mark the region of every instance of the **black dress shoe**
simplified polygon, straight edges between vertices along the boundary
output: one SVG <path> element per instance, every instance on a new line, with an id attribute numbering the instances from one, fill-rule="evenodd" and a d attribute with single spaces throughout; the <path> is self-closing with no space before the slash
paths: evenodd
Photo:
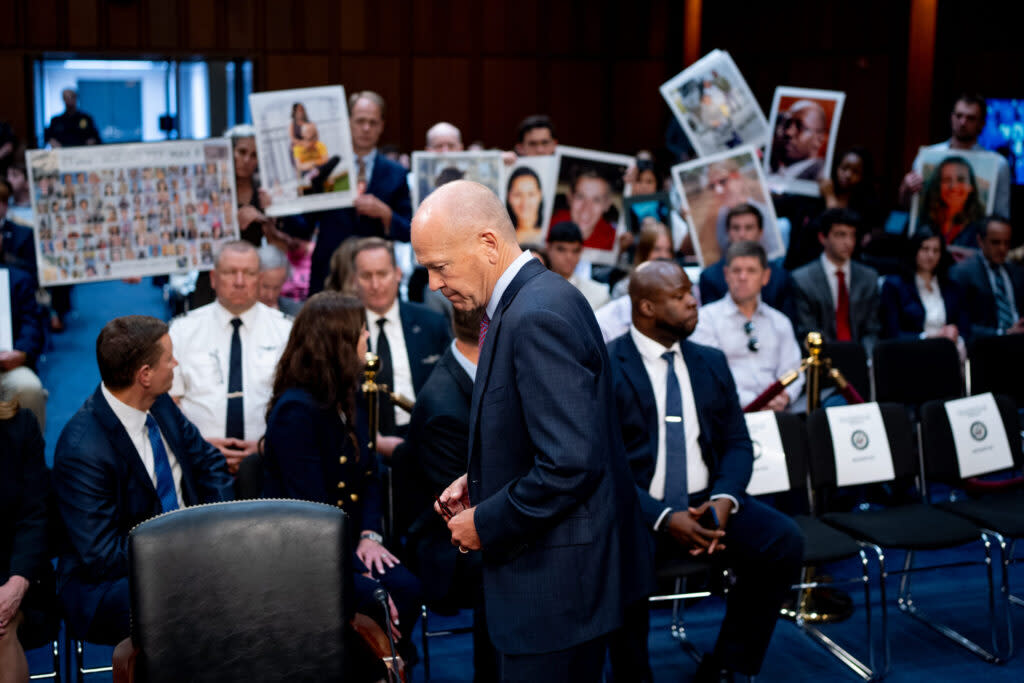
<path id="1" fill-rule="evenodd" d="M 694 683 L 734 683 L 734 675 L 732 671 L 722 666 L 720 661 L 711 654 L 706 654 L 702 659 L 693 678 Z"/>

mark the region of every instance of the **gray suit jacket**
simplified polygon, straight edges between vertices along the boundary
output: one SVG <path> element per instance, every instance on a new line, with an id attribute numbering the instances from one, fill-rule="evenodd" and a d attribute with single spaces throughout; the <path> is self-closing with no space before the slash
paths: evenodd
<path id="1" fill-rule="evenodd" d="M 825 272 L 819 259 L 792 271 L 792 277 L 796 302 L 796 333 L 802 344 L 808 332 L 819 331 L 826 342 L 836 341 L 835 306 Z M 874 269 L 851 261 L 850 304 L 851 332 L 852 340 L 862 344 L 870 357 L 880 332 L 878 276 Z"/>
<path id="2" fill-rule="evenodd" d="M 999 334 L 999 330 L 995 299 L 987 268 L 983 262 L 983 257 L 980 252 L 955 266 L 950 270 L 950 278 L 961 285 L 965 294 L 965 307 L 970 318 L 972 339 Z M 1019 318 L 1024 304 L 1024 269 L 1007 262 L 1004 266 L 1012 282 L 1014 299 Z"/>

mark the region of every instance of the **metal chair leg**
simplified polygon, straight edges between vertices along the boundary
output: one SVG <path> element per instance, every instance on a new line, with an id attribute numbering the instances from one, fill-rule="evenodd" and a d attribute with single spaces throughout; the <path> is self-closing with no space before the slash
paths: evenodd
<path id="1" fill-rule="evenodd" d="M 421 636 L 423 653 L 424 671 L 424 680 L 427 683 L 431 680 L 430 673 L 430 660 L 428 640 L 428 609 L 426 604 L 421 604 Z"/>
<path id="2" fill-rule="evenodd" d="M 1000 572 L 1000 584 L 998 594 L 994 589 L 994 584 L 991 577 L 993 567 L 992 563 L 988 563 L 988 571 L 990 576 L 989 595 L 990 619 L 993 651 L 1001 660 L 1006 661 L 1012 657 L 1014 651 L 1013 644 L 1013 629 L 1012 616 L 1010 612 L 1008 558 L 1012 551 L 1011 544 L 999 533 L 988 530 L 983 530 L 983 537 L 994 540 L 998 553 L 998 564 Z M 1000 636 L 1005 632 L 1005 650 L 1000 642 Z M 1000 611 L 1004 622 L 1000 629 Z"/>
<path id="3" fill-rule="evenodd" d="M 57 639 L 53 639 L 49 644 L 52 656 L 52 670 L 49 672 L 29 675 L 29 680 L 52 680 L 56 683 L 60 683 L 61 679 L 61 663 L 59 643 Z"/>

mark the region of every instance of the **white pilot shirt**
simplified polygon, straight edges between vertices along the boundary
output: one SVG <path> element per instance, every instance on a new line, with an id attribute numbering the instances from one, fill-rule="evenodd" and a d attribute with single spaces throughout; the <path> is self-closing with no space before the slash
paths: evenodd
<path id="1" fill-rule="evenodd" d="M 231 341 L 233 333 L 231 321 L 235 316 L 216 301 L 172 321 L 169 331 L 177 364 L 170 393 L 173 398 L 180 399 L 180 407 L 185 416 L 195 424 L 204 438 L 225 438 Z M 265 432 L 265 412 L 271 393 L 274 373 L 291 331 L 291 318 L 258 302 L 238 317 L 243 321 L 239 331 L 242 347 L 242 375 L 244 422 L 244 438 L 251 441 L 260 438 Z"/>
<path id="2" fill-rule="evenodd" d="M 379 329 L 376 321 L 382 318 L 386 318 L 388 322 L 384 325 L 384 332 L 387 338 L 393 366 L 393 382 L 394 386 L 389 389 L 415 401 L 415 390 L 413 384 L 410 362 L 399 311 L 399 305 L 397 298 L 383 317 L 366 308 L 367 328 L 370 334 L 370 347 L 376 354 Z M 404 410 L 395 409 L 395 424 L 401 426 L 409 423 L 410 414 Z"/>

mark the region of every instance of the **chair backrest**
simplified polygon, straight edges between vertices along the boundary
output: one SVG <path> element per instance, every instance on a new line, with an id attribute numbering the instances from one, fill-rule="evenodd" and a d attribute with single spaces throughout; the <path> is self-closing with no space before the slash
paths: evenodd
<path id="1" fill-rule="evenodd" d="M 131 637 L 140 652 L 136 668 L 147 682 L 247 680 L 342 680 L 345 660 L 344 629 L 350 618 L 351 565 L 346 516 L 341 510 L 322 504 L 285 500 L 258 500 L 214 504 L 181 509 L 143 522 L 130 533 L 128 545 L 131 601 Z"/>
<path id="2" fill-rule="evenodd" d="M 805 421 L 802 416 L 783 412 L 776 412 L 775 416 L 778 426 L 786 458 L 791 490 L 802 490 L 806 488 L 809 457 L 810 452 Z"/>
<path id="3" fill-rule="evenodd" d="M 866 401 L 871 398 L 871 385 L 866 352 L 863 346 L 858 342 L 850 341 L 846 342 L 834 341 L 823 344 L 822 356 L 830 359 L 833 367 L 841 372 L 844 377 Z"/>
<path id="4" fill-rule="evenodd" d="M 955 485 L 961 482 L 959 463 L 951 427 L 945 407 L 946 401 L 929 401 L 922 406 L 921 438 L 922 444 L 925 475 L 926 479 Z M 1022 444 L 1015 401 L 1011 397 L 998 394 L 995 398 L 1007 436 L 1014 464 L 1018 468 L 1024 466 L 1024 456 L 1021 451 Z"/>
<path id="5" fill-rule="evenodd" d="M 969 350 L 971 386 L 971 394 L 989 393 L 1010 395 L 1020 407 L 1024 405 L 1024 335 L 1004 335 L 996 336 L 980 337 L 973 342 Z"/>
<path id="6" fill-rule="evenodd" d="M 258 450 L 241 461 L 235 482 L 235 494 L 236 500 L 251 500 L 263 497 L 264 475 L 265 470 L 263 453 Z"/>
<path id="7" fill-rule="evenodd" d="M 892 457 L 895 479 L 917 475 L 919 469 L 916 449 L 914 445 L 912 427 L 905 408 L 899 404 L 879 404 Z M 825 409 L 818 409 L 808 417 L 807 426 L 810 458 L 809 463 L 812 487 L 816 490 L 820 487 L 834 488 L 837 484 L 834 448 L 830 428 Z"/>
<path id="8" fill-rule="evenodd" d="M 895 402 L 917 406 L 927 401 L 937 399 L 946 400 L 962 397 L 964 392 L 958 352 L 955 343 L 943 337 L 914 340 L 883 340 L 876 344 L 874 354 L 875 399 L 880 402 Z"/>

